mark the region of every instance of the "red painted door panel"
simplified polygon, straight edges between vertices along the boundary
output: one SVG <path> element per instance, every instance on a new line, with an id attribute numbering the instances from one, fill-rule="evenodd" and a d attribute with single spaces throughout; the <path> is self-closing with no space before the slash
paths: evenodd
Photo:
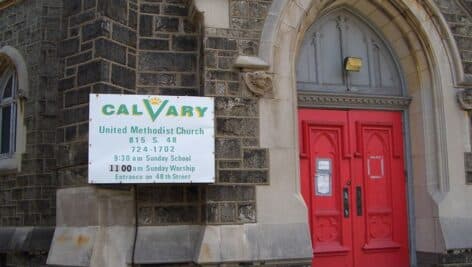
<path id="1" fill-rule="evenodd" d="M 309 208 L 309 215 L 314 257 L 312 266 L 349 267 L 368 267 L 372 266 L 393 267 L 409 267 L 405 185 L 401 112 L 324 110 L 299 109 L 300 143 L 300 162 L 302 182 L 302 194 Z"/>

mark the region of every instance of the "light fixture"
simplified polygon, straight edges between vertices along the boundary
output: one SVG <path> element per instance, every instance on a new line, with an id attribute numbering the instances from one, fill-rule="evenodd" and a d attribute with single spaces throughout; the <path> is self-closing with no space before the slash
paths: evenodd
<path id="1" fill-rule="evenodd" d="M 361 71 L 363 64 L 363 63 L 361 58 L 353 57 L 346 57 L 344 61 L 344 67 L 346 71 L 353 72 L 357 72 Z"/>

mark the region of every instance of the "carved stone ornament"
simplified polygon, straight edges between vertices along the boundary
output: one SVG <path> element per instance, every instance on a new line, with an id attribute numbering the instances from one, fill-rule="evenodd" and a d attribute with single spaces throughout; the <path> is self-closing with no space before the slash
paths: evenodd
<path id="1" fill-rule="evenodd" d="M 467 111 L 472 111 L 472 88 L 468 88 L 470 89 L 464 89 L 458 92 L 457 95 L 458 101 L 463 109 Z"/>
<path id="2" fill-rule="evenodd" d="M 411 101 L 411 97 L 391 96 L 383 96 L 361 95 L 341 95 L 326 93 L 302 92 L 298 92 L 298 107 L 320 107 L 353 108 L 370 109 L 403 110 L 407 109 Z"/>
<path id="3" fill-rule="evenodd" d="M 272 78 L 270 75 L 263 71 L 258 71 L 254 72 L 248 72 L 243 75 L 244 79 L 249 90 L 258 96 L 262 96 L 270 92 L 272 92 L 273 88 L 273 85 Z"/>

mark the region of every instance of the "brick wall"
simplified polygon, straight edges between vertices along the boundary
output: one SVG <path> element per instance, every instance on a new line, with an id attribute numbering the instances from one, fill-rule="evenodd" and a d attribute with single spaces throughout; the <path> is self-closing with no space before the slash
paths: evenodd
<path id="1" fill-rule="evenodd" d="M 59 37 L 60 17 L 62 9 L 62 0 L 25 0 L 0 12 L 0 46 L 9 45 L 19 50 L 26 61 L 29 78 L 29 97 L 25 104 L 25 122 L 27 130 L 26 145 L 26 150 L 22 158 L 22 172 L 0 176 L 0 226 L 43 226 L 55 224 L 55 192 L 56 188 L 55 161 L 55 133 L 54 129 L 57 122 L 56 93 L 58 65 L 56 48 Z"/>

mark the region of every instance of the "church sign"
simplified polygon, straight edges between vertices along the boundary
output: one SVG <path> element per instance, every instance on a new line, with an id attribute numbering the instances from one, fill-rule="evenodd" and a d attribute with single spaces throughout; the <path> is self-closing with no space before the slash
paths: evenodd
<path id="1" fill-rule="evenodd" d="M 89 183 L 211 183 L 215 182 L 214 137 L 214 98 L 202 97 L 171 96 L 91 94 L 90 98 L 89 147 Z"/>

